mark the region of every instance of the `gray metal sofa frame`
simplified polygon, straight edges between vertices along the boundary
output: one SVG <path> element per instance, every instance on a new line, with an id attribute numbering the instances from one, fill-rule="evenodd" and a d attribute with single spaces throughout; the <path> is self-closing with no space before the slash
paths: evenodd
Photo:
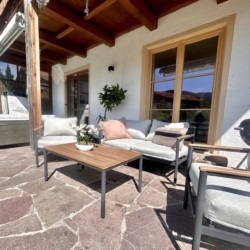
<path id="1" fill-rule="evenodd" d="M 166 163 L 166 161 L 169 165 L 174 167 L 174 185 L 176 185 L 177 181 L 177 177 L 179 166 L 187 160 L 187 156 L 179 157 L 179 155 L 180 143 L 185 140 L 187 141 L 191 141 L 193 143 L 195 139 L 195 135 L 196 127 L 192 126 L 190 126 L 186 135 L 181 136 L 176 138 L 175 158 L 175 160 L 170 162 L 170 161 L 145 154 L 142 152 L 140 153 L 143 153 L 143 159 L 155 161 L 163 163 Z M 99 142 L 101 145 L 103 137 L 103 132 L 100 128 L 99 133 Z"/>
<path id="2" fill-rule="evenodd" d="M 212 222 L 204 216 L 204 212 L 205 200 L 207 185 L 207 180 L 208 176 L 223 176 L 223 178 L 230 178 L 232 177 L 238 180 L 249 178 L 250 182 L 250 171 L 246 170 L 238 169 L 248 156 L 250 158 L 250 148 L 227 147 L 223 146 L 202 145 L 196 144 L 189 144 L 189 150 L 187 164 L 187 172 L 185 190 L 183 207 L 186 209 L 188 204 L 188 198 L 190 194 L 191 206 L 195 217 L 194 226 L 194 233 L 192 249 L 197 250 L 200 248 L 200 240 L 202 234 L 221 239 L 231 242 L 240 244 L 250 246 L 250 235 L 247 233 L 240 230 L 233 229 L 233 231 L 230 227 L 222 226 L 216 226 L 216 223 Z M 194 150 L 209 150 L 224 151 L 241 153 L 245 154 L 245 155 L 236 168 L 221 167 L 207 164 L 207 165 L 202 164 L 199 168 L 200 172 L 198 186 L 198 192 L 196 196 L 194 193 L 193 186 L 191 185 L 190 172 L 190 168 L 192 168 L 192 155 Z M 250 200 L 250 193 L 248 194 L 244 193 L 244 196 L 248 196 Z M 215 188 L 210 184 L 210 188 Z M 225 198 L 222 195 L 221 199 Z M 242 209 L 249 209 L 249 207 L 245 207 L 247 208 Z M 249 217 L 244 219 L 249 220 Z M 204 221 L 206 222 L 204 225 Z M 226 191 L 230 192 L 229 190 Z"/>

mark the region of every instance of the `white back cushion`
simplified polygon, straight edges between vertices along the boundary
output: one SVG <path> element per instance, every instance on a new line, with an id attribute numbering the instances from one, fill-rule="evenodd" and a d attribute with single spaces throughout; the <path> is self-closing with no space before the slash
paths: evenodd
<path id="1" fill-rule="evenodd" d="M 76 125 L 77 121 L 77 119 L 76 117 L 66 118 L 62 118 L 50 117 L 44 120 L 44 136 L 72 136 L 76 135 L 76 133 L 75 129 L 73 129 L 72 125 Z"/>

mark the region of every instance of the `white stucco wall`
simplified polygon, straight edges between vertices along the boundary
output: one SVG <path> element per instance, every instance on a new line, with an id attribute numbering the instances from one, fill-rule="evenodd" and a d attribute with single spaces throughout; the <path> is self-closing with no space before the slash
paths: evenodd
<path id="1" fill-rule="evenodd" d="M 101 91 L 102 87 L 106 84 L 115 84 L 119 82 L 120 86 L 128 90 L 127 97 L 123 104 L 113 111 L 112 114 L 108 113 L 108 118 L 119 118 L 123 116 L 130 119 L 138 119 L 140 114 L 140 104 L 142 61 L 142 52 L 143 46 L 157 41 L 189 30 L 199 26 L 236 13 L 230 68 L 224 114 L 222 130 L 222 145 L 236 145 L 245 146 L 239 136 L 239 132 L 233 129 L 243 119 L 250 118 L 250 103 L 249 99 L 250 93 L 250 72 L 249 68 L 250 60 L 250 34 L 249 30 L 250 24 L 250 0 L 230 0 L 221 4 L 217 5 L 216 0 L 201 0 L 164 17 L 158 20 L 158 30 L 150 31 L 144 26 L 116 39 L 114 47 L 108 47 L 105 45 L 101 45 L 88 51 L 87 58 L 74 57 L 68 60 L 67 65 L 62 65 L 62 70 L 66 73 L 82 66 L 89 65 L 90 119 L 90 123 L 96 123 L 96 118 L 99 113 L 103 113 L 103 109 L 99 104 L 97 93 Z M 53 106 L 55 115 L 62 115 L 65 109 L 64 91 L 65 91 L 64 83 L 57 83 L 53 82 Z M 114 65 L 115 71 L 110 73 L 108 70 L 108 65 Z"/>

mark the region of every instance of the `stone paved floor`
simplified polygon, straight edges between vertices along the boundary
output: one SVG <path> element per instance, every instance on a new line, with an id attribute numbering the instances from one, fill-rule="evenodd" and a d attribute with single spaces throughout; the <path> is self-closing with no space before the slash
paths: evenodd
<path id="1" fill-rule="evenodd" d="M 73 162 L 51 157 L 49 164 L 49 170 L 52 175 L 48 182 L 43 181 L 43 167 L 36 169 L 34 153 L 28 146 L 0 149 L 0 249 L 57 250 L 78 250 L 83 249 L 106 250 L 122 250 L 181 249 L 186 250 L 191 249 L 193 223 L 190 209 L 185 211 L 182 207 L 184 175 L 179 174 L 176 188 L 171 184 L 172 176 L 167 177 L 169 168 L 154 162 L 146 162 L 143 173 L 143 191 L 139 194 L 135 185 L 138 175 L 138 170 L 135 166 L 121 166 L 107 173 L 106 219 L 100 219 L 100 173 L 87 168 L 83 170 Z M 247 249 L 237 245 L 231 244 L 203 236 L 202 249 Z"/>

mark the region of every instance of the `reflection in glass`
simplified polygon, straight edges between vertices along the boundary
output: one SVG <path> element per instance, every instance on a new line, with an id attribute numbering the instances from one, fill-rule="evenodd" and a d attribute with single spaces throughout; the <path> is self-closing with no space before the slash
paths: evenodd
<path id="1" fill-rule="evenodd" d="M 213 87 L 216 59 L 217 47 L 218 41 L 218 37 L 213 37 L 211 38 L 202 40 L 185 46 L 184 68 L 183 71 L 182 92 L 181 101 L 181 108 L 211 108 L 211 103 Z"/>
<path id="2" fill-rule="evenodd" d="M 201 142 L 206 143 L 208 138 L 208 134 L 210 115 L 210 111 L 204 111 L 199 110 L 193 111 L 182 111 L 184 110 L 180 111 L 180 121 L 187 121 L 189 122 L 191 126 L 195 126 L 196 128 L 195 141 L 197 142 Z"/>
<path id="3" fill-rule="evenodd" d="M 166 81 L 162 82 L 154 83 L 154 87 L 153 104 L 153 109 L 171 109 L 173 108 L 173 104 L 174 86 L 174 81 Z"/>
<path id="4" fill-rule="evenodd" d="M 210 108 L 211 106 L 212 94 L 213 88 L 213 84 L 214 76 L 212 75 L 208 75 L 206 76 L 201 76 L 193 78 L 189 78 L 183 79 L 182 88 L 181 104 L 181 108 Z"/>
<path id="5" fill-rule="evenodd" d="M 153 58 L 153 75 L 152 79 L 153 81 L 157 81 L 167 79 L 171 79 L 175 78 L 176 72 L 176 60 L 177 48 L 173 48 L 175 49 L 172 49 L 155 54 Z"/>
<path id="6" fill-rule="evenodd" d="M 161 111 L 157 110 L 159 111 L 152 111 L 152 119 L 156 119 L 162 121 L 171 122 L 172 120 L 172 111 Z"/>

